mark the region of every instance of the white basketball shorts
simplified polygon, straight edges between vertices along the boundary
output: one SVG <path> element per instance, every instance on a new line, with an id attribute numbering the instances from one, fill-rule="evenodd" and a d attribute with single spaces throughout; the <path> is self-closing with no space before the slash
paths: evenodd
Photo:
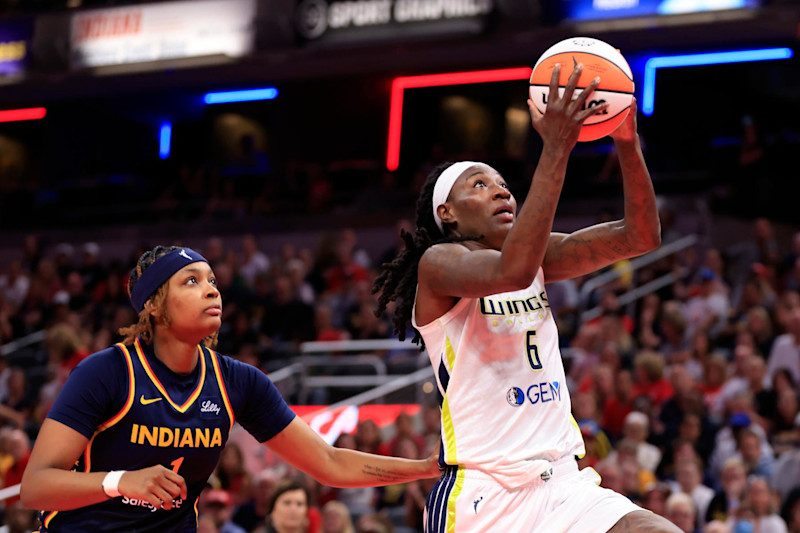
<path id="1" fill-rule="evenodd" d="M 485 472 L 449 466 L 428 495 L 425 513 L 425 533 L 482 533 L 487 532 L 510 533 L 605 533 L 629 512 L 644 510 L 633 503 L 625 496 L 599 486 L 600 476 L 591 468 L 580 470 L 572 456 L 555 462 L 540 477 L 521 487 L 513 490 L 506 489 Z"/>

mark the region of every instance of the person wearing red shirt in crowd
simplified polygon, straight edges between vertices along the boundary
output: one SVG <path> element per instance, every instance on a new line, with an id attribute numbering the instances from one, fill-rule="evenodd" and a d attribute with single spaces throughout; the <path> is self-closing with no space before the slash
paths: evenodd
<path id="1" fill-rule="evenodd" d="M 31 447 L 30 440 L 25 432 L 20 429 L 15 429 L 11 433 L 6 444 L 7 452 L 11 457 L 13 461 L 11 465 L 6 472 L 3 481 L 3 487 L 9 487 L 20 484 L 31 454 Z M 7 508 L 19 500 L 19 496 L 14 496 L 7 499 L 5 503 Z"/>
<path id="2" fill-rule="evenodd" d="M 664 365 L 663 358 L 657 354 L 652 352 L 641 352 L 635 357 L 634 364 L 634 371 L 635 383 L 633 389 L 633 393 L 634 397 L 648 397 L 653 407 L 659 407 L 668 399 L 673 396 L 673 390 L 669 381 L 663 377 Z"/>
<path id="3" fill-rule="evenodd" d="M 602 427 L 606 430 L 613 439 L 618 439 L 621 435 L 623 425 L 625 417 L 633 410 L 633 404 L 634 398 L 632 377 L 630 372 L 626 370 L 622 370 L 617 374 L 616 381 L 615 394 L 606 400 L 603 409 Z"/>

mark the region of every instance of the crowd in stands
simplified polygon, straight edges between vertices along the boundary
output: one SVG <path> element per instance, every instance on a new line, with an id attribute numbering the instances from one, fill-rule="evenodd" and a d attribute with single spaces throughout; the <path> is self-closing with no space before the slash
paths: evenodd
<path id="1" fill-rule="evenodd" d="M 584 278 L 548 285 L 548 296 L 559 326 L 574 413 L 588 449 L 580 464 L 600 472 L 603 486 L 619 491 L 646 508 L 669 518 L 686 533 L 800 533 L 800 292 L 800 233 L 784 244 L 775 237 L 770 221 L 759 219 L 736 246 L 694 249 L 662 259 L 635 272 L 637 285 L 673 272 L 677 281 L 630 304 L 621 306 L 619 297 L 634 285 L 628 262 L 613 265 L 618 280 L 583 295 Z M 120 340 L 118 329 L 135 321 L 126 293 L 127 272 L 147 245 L 131 251 L 129 259 L 106 261 L 98 243 L 46 245 L 32 234 L 22 243 L 17 256 L 0 264 L 0 473 L 6 488 L 19 482 L 39 427 L 72 368 L 86 356 Z M 379 264 L 392 258 L 399 243 L 388 243 L 384 257 L 371 257 L 359 246 L 356 231 L 343 230 L 322 232 L 315 251 L 287 245 L 272 257 L 261 251 L 258 236 L 246 235 L 233 242 L 211 237 L 201 249 L 214 268 L 225 306 L 218 350 L 270 372 L 284 365 L 303 341 L 392 338 L 390 318 L 374 316 L 375 296 L 369 291 Z M 199 532 L 419 532 L 426 495 L 434 480 L 376 489 L 336 489 L 324 487 L 286 465 L 263 448 L 249 446 L 234 432 L 200 504 Z M 426 404 L 415 417 L 405 412 L 386 428 L 364 419 L 353 434 L 340 435 L 335 445 L 406 457 L 424 457 L 439 445 L 439 407 Z M 5 500 L 3 531 L 28 531 L 35 519 L 14 497 Z M 42 348 L 2 349 L 40 330 L 45 332 Z M 600 309 L 592 319 L 581 316 L 587 306 Z M 679 237 L 666 226 L 664 243 Z"/>

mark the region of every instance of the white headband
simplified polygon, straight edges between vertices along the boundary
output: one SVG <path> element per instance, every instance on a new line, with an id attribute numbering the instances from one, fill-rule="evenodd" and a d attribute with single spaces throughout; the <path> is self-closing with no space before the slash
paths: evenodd
<path id="1" fill-rule="evenodd" d="M 477 167 L 486 172 L 496 172 L 493 168 L 483 163 L 471 161 L 463 161 L 452 164 L 448 167 L 440 174 L 434 187 L 432 202 L 433 216 L 438 227 L 444 234 L 443 223 L 437 212 L 439 206 L 445 203 L 457 179 L 467 170 L 472 167 Z"/>

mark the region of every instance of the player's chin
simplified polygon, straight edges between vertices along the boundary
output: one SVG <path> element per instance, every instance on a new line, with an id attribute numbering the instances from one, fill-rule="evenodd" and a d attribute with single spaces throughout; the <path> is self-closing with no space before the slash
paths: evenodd
<path id="1" fill-rule="evenodd" d="M 217 332 L 221 326 L 221 317 L 215 316 L 206 316 L 200 323 L 202 328 L 203 338 L 204 338 Z"/>

